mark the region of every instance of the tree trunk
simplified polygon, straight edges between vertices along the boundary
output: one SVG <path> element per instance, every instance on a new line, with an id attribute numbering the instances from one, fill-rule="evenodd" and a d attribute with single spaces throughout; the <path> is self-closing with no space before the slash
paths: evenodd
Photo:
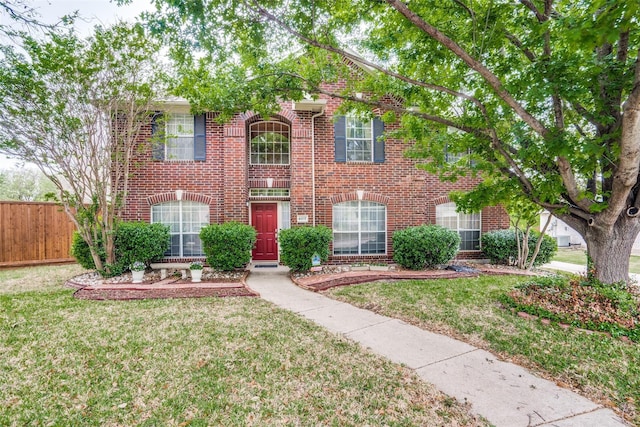
<path id="1" fill-rule="evenodd" d="M 590 262 L 588 266 L 588 275 L 606 284 L 629 282 L 629 260 L 634 242 L 640 230 L 640 224 L 636 218 L 621 216 L 610 231 L 596 226 L 586 227 L 583 236 L 587 244 L 587 252 Z"/>

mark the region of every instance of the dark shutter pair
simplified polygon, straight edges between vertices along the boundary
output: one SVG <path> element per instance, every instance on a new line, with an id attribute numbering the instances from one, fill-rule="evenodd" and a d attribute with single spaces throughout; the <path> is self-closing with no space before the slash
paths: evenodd
<path id="1" fill-rule="evenodd" d="M 346 162 L 346 116 L 338 116 L 334 123 L 335 162 Z M 385 146 L 384 141 L 381 137 L 384 132 L 384 123 L 377 117 L 373 119 L 373 161 L 376 163 L 381 163 L 385 161 Z"/>
<path id="2" fill-rule="evenodd" d="M 206 125 L 205 114 L 202 114 L 194 116 L 194 160 L 199 161 L 206 161 Z M 152 130 L 153 146 L 152 151 L 154 160 L 164 160 L 165 150 L 164 131 L 164 127 L 161 119 L 163 117 L 161 113 L 157 113 L 152 118 Z"/>

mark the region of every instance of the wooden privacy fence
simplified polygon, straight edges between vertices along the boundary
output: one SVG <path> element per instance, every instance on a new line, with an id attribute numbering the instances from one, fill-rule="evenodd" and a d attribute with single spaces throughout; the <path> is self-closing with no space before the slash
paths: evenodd
<path id="1" fill-rule="evenodd" d="M 75 261 L 70 255 L 72 236 L 75 227 L 61 207 L 53 203 L 0 201 L 0 268 L 7 267 L 68 262 Z"/>

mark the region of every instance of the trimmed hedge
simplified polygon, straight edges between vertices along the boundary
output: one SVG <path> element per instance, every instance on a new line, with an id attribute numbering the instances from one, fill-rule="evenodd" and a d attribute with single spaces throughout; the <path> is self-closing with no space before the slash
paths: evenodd
<path id="1" fill-rule="evenodd" d="M 457 232 L 437 225 L 421 225 L 396 231 L 392 237 L 394 254 L 393 258 L 395 262 L 405 268 L 413 270 L 422 270 L 426 268 L 432 268 L 438 265 L 447 263 L 453 259 L 458 251 L 460 243 L 460 237 Z"/>
<path id="2" fill-rule="evenodd" d="M 150 263 L 161 259 L 170 246 L 171 240 L 170 234 L 168 226 L 158 223 L 151 224 L 143 222 L 122 222 L 118 224 L 114 241 L 116 252 L 116 257 L 118 265 L 123 267 L 123 271 L 128 269 L 133 262 L 140 261 L 144 263 L 148 266 Z"/>
<path id="3" fill-rule="evenodd" d="M 515 229 L 493 231 L 483 234 L 481 238 L 482 250 L 492 263 L 499 264 L 511 265 L 515 263 L 518 257 Z M 539 252 L 534 263 L 534 267 L 550 262 L 557 251 L 557 243 L 551 236 L 544 235 Z M 534 231 L 530 233 L 528 241 L 529 249 L 529 254 L 527 260 L 529 262 L 533 254 L 540 233 Z M 521 239 L 523 236 L 522 231 L 520 233 Z"/>
<path id="4" fill-rule="evenodd" d="M 161 258 L 169 247 L 170 243 L 169 227 L 161 224 L 151 224 L 143 222 L 118 222 L 114 240 L 116 263 L 111 269 L 112 275 L 117 275 L 128 270 L 133 262 L 138 261 L 148 264 Z M 81 266 L 87 269 L 92 269 L 96 268 L 87 243 L 83 239 L 78 232 L 74 232 L 71 250 L 71 254 Z M 107 260 L 100 236 L 98 242 L 100 255 L 103 262 Z"/>
<path id="5" fill-rule="evenodd" d="M 281 230 L 279 233 L 279 239 L 282 263 L 286 265 L 294 272 L 301 272 L 310 270 L 312 266 L 312 256 L 317 253 L 323 262 L 328 260 L 329 252 L 329 244 L 332 240 L 332 230 L 325 226 L 320 225 L 315 227 L 305 226 L 295 227 L 288 229 Z"/>
<path id="6" fill-rule="evenodd" d="M 200 232 L 200 236 L 206 256 L 207 262 L 211 268 L 220 271 L 232 271 L 236 269 L 245 267 L 247 263 L 251 260 L 251 252 L 255 244 L 257 237 L 256 231 L 252 226 L 235 222 L 229 222 L 221 224 L 212 224 L 202 228 Z"/>

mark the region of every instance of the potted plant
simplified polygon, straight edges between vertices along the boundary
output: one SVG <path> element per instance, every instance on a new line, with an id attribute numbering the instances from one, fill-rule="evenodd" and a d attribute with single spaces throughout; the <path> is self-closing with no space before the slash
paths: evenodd
<path id="1" fill-rule="evenodd" d="M 140 261 L 136 261 L 131 265 L 130 269 L 132 273 L 132 278 L 133 283 L 141 283 L 143 279 L 144 274 L 146 267 L 145 263 L 144 263 Z"/>
<path id="2" fill-rule="evenodd" d="M 203 270 L 203 266 L 202 262 L 198 261 L 193 261 L 195 262 L 191 262 L 190 267 L 192 282 L 200 282 L 201 280 Z"/>

